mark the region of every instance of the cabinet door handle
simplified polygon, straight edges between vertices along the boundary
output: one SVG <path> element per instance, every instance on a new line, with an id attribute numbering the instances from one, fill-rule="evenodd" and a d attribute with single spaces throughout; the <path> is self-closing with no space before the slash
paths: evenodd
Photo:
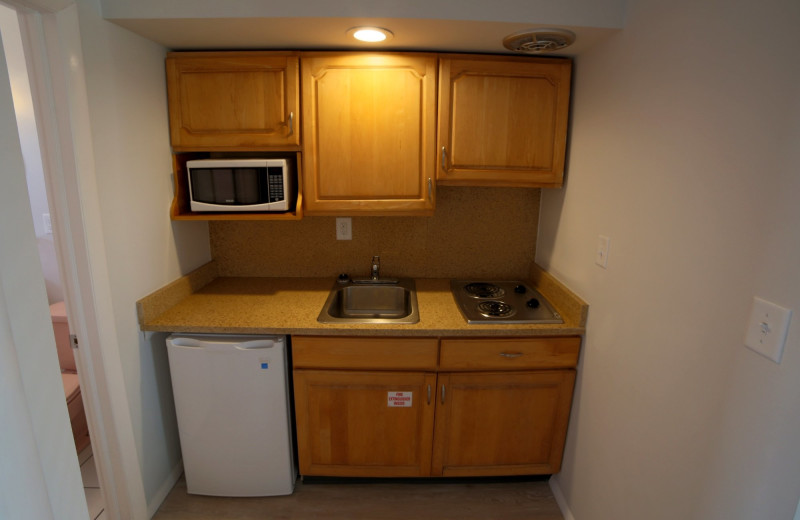
<path id="1" fill-rule="evenodd" d="M 432 183 L 432 179 L 430 178 L 429 177 L 427 181 L 428 187 L 428 196 L 429 200 L 433 201 L 433 195 L 432 191 L 433 191 Z"/>
<path id="2" fill-rule="evenodd" d="M 447 171 L 446 158 L 446 147 L 442 145 L 441 152 L 441 166 L 442 170 L 446 172 Z"/>
<path id="3" fill-rule="evenodd" d="M 445 402 L 445 385 L 443 384 L 441 388 L 441 404 L 444 404 Z"/>
<path id="4" fill-rule="evenodd" d="M 294 121 L 294 116 L 293 112 L 290 112 L 289 116 L 289 120 L 288 125 L 289 123 L 289 132 L 287 137 L 293 135 L 294 133 L 294 124 L 293 119 Z"/>
<path id="5" fill-rule="evenodd" d="M 517 358 L 523 356 L 523 353 L 515 352 L 517 353 L 501 352 L 499 355 L 506 358 Z"/>
<path id="6" fill-rule="evenodd" d="M 431 404 L 432 388 L 430 384 L 428 384 L 427 387 L 427 404 L 429 405 Z"/>

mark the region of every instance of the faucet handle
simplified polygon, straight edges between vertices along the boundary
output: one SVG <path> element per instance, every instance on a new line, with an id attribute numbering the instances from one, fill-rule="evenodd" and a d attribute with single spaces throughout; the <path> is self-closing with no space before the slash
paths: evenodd
<path id="1" fill-rule="evenodd" d="M 380 262 L 380 256 L 376 255 L 372 257 L 370 274 L 371 272 L 371 278 L 374 280 L 379 278 Z"/>

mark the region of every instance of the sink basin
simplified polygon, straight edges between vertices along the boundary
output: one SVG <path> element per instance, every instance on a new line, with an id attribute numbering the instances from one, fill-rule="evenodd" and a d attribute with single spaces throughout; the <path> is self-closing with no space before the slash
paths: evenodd
<path id="1" fill-rule="evenodd" d="M 318 321 L 322 323 L 395 323 L 410 324 L 419 322 L 419 315 L 414 281 L 410 278 L 393 281 L 379 280 L 375 282 L 368 280 L 361 280 L 349 281 L 344 284 L 336 283 L 318 317 Z"/>

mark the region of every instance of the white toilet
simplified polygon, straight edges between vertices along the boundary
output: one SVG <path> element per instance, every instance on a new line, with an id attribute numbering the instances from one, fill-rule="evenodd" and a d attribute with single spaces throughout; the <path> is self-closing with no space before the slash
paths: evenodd
<path id="1" fill-rule="evenodd" d="M 77 452 L 83 451 L 90 443 L 87 421 L 82 400 L 75 361 L 69 338 L 70 334 L 64 302 L 58 302 L 50 305 L 51 317 L 61 372 L 64 391 L 66 398 L 73 435 Z"/>

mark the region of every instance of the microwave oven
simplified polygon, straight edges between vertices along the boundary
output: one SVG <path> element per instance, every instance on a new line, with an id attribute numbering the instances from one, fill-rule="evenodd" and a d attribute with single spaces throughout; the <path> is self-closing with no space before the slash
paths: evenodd
<path id="1" fill-rule="evenodd" d="M 204 212 L 280 212 L 293 210 L 294 189 L 292 168 L 292 161 L 288 159 L 246 158 L 248 159 L 208 159 L 190 160 L 186 162 L 189 189 L 190 207 L 191 211 Z"/>

